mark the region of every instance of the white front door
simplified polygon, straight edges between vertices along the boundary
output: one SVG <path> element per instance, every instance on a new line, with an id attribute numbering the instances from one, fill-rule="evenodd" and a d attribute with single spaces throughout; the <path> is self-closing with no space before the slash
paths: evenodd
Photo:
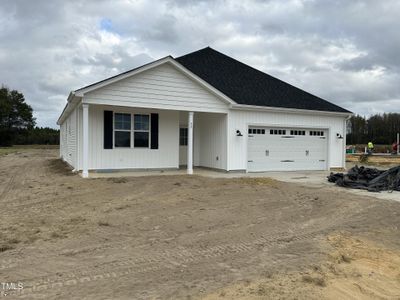
<path id="1" fill-rule="evenodd" d="M 318 170 L 323 170 L 327 169 L 327 131 L 322 129 L 275 128 L 269 127 L 249 127 L 248 132 L 248 160 L 247 167 L 249 172 L 272 171 Z"/>

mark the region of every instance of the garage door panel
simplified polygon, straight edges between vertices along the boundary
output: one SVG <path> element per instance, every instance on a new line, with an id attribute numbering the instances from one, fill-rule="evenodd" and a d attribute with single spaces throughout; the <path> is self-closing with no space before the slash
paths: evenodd
<path id="1" fill-rule="evenodd" d="M 322 170 L 326 169 L 327 159 L 327 140 L 326 138 L 327 132 L 323 130 L 307 129 L 274 128 L 264 127 L 249 127 L 248 144 L 248 171 L 299 170 Z"/>

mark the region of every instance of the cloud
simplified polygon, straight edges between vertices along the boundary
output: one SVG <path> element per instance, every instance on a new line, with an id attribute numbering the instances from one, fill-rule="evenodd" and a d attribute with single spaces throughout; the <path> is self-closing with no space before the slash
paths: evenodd
<path id="1" fill-rule="evenodd" d="M 0 82 L 25 94 L 28 103 L 32 105 L 39 125 L 55 127 L 55 123 L 65 104 L 70 91 L 167 55 L 178 56 L 209 45 L 218 50 L 268 73 L 353 111 L 365 115 L 378 112 L 395 111 L 400 107 L 400 40 L 398 36 L 400 2 L 395 0 L 378 1 L 368 0 L 349 1 L 345 0 L 296 0 L 280 1 L 276 0 L 208 1 L 173 0 L 159 1 L 132 0 L 110 1 L 91 1 L 3 0 L 0 5 Z"/>

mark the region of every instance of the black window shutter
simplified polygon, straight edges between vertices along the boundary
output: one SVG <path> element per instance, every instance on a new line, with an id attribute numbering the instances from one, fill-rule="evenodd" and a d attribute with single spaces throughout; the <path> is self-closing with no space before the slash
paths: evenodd
<path id="1" fill-rule="evenodd" d="M 111 111 L 104 111 L 104 149 L 112 149 L 113 147 L 113 112 Z"/>
<path id="2" fill-rule="evenodd" d="M 159 131 L 159 115 L 157 114 L 151 114 L 151 149 L 158 149 Z"/>

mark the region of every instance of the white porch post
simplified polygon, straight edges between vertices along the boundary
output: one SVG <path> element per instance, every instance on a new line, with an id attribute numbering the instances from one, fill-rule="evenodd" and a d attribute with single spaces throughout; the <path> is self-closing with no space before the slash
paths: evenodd
<path id="1" fill-rule="evenodd" d="M 83 134 L 82 143 L 83 149 L 82 162 L 83 166 L 82 175 L 83 178 L 88 178 L 89 175 L 88 170 L 89 147 L 89 106 L 88 104 L 84 104 L 82 105 L 83 111 Z"/>
<path id="2" fill-rule="evenodd" d="M 194 112 L 189 112 L 188 117 L 188 133 L 187 160 L 187 174 L 193 174 L 193 120 Z"/>

